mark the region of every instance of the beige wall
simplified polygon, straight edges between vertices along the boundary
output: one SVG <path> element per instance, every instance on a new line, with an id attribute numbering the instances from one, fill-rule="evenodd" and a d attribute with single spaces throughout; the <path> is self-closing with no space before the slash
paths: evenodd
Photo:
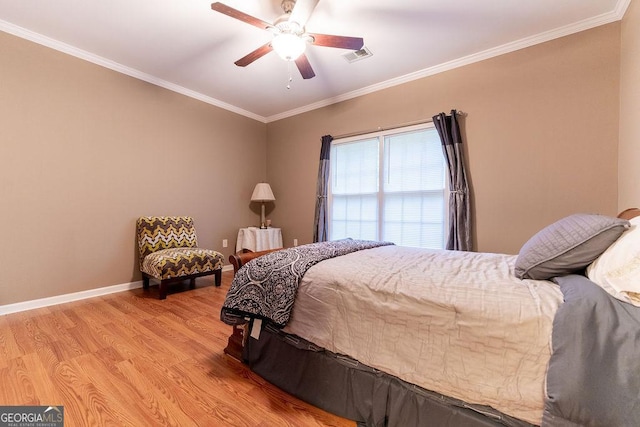
<path id="1" fill-rule="evenodd" d="M 135 219 L 141 215 L 189 215 L 194 217 L 200 245 L 230 254 L 234 245 L 238 227 L 257 221 L 258 214 L 249 210 L 249 198 L 254 185 L 266 177 L 266 125 L 4 33 L 0 32 L 0 221 L 2 228 L 0 251 L 0 305 L 86 290 L 139 280 L 135 247 Z M 222 249 L 222 239 L 229 239 L 229 248 Z"/>
<path id="2" fill-rule="evenodd" d="M 640 26 L 640 4 L 636 1 L 632 1 L 622 21 L 621 36 L 621 56 L 620 115 L 619 166 L 619 186 L 618 209 L 622 210 L 629 207 L 640 207 L 640 77 Z"/>
<path id="3" fill-rule="evenodd" d="M 321 135 L 336 135 L 425 119 L 439 112 L 455 108 L 469 114 L 464 121 L 470 175 L 474 194 L 476 248 L 481 251 L 515 253 L 530 236 L 542 227 L 568 214 L 582 211 L 615 214 L 618 208 L 617 191 L 620 23 L 614 23 L 549 42 L 268 124 L 267 172 L 277 199 L 272 218 L 275 225 L 282 226 L 285 245 L 291 245 L 294 238 L 305 244 L 312 240 L 316 180 Z"/>
<path id="4" fill-rule="evenodd" d="M 135 251 L 134 222 L 139 215 L 192 215 L 195 219 L 201 245 L 231 254 L 238 228 L 256 222 L 259 211 L 247 201 L 256 182 L 268 178 L 278 199 L 267 211 L 275 226 L 282 226 L 286 245 L 311 242 L 320 137 L 328 132 L 335 135 L 420 120 L 455 107 L 469 114 L 463 121 L 476 216 L 475 242 L 477 250 L 514 253 L 532 233 L 559 217 L 579 210 L 611 214 L 638 201 L 638 120 L 618 120 L 618 107 L 637 114 L 640 98 L 634 72 L 638 67 L 638 8 L 632 5 L 622 24 L 622 69 L 620 65 L 620 23 L 615 23 L 275 122 L 267 125 L 120 74 L 24 40 L 0 32 L 0 185 L 2 244 L 0 248 L 0 305 L 70 293 L 139 280 Z M 621 135 L 619 161 L 616 144 L 619 130 Z M 229 239 L 229 248 L 222 249 L 222 239 Z"/>

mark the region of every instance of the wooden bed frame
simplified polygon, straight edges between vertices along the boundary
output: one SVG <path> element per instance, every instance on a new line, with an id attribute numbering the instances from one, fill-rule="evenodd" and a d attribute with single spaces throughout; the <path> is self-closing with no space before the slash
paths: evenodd
<path id="1" fill-rule="evenodd" d="M 247 323 L 233 326 L 232 333 L 228 340 L 227 348 L 226 346 L 223 352 L 242 362 L 242 354 L 245 342 Z M 255 252 L 245 250 L 246 252 L 230 255 L 229 260 L 233 267 L 235 276 L 240 267 L 253 259 L 281 249 L 270 249 L 272 250 L 267 250 Z"/>
<path id="2" fill-rule="evenodd" d="M 640 216 L 640 209 L 638 208 L 630 208 L 623 211 L 619 214 L 618 213 L 618 218 L 620 218 L 629 220 L 635 217 Z"/>

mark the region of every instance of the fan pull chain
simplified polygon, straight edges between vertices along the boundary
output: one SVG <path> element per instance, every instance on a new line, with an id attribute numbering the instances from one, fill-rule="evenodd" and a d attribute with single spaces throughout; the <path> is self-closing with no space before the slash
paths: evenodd
<path id="1" fill-rule="evenodd" d="M 288 72 L 288 82 L 286 86 L 286 88 L 289 90 L 291 88 L 292 76 L 292 61 L 285 61 L 287 62 Z"/>

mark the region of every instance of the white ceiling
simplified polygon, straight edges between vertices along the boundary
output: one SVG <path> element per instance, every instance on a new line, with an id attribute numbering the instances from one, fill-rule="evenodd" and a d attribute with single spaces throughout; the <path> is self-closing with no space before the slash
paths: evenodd
<path id="1" fill-rule="evenodd" d="M 236 67 L 233 62 L 269 41 L 270 33 L 211 10 L 211 0 L 0 0 L 0 30 L 25 38 L 264 122 L 268 122 L 349 98 L 621 19 L 631 0 L 463 0 L 451 1 L 419 0 L 320 0 L 305 28 L 310 32 L 363 37 L 367 48 L 374 52 L 372 57 L 351 63 L 343 59 L 346 50 L 309 45 L 307 55 L 316 73 L 313 79 L 303 80 L 294 64 L 284 61 L 272 52 L 244 68 Z M 223 0 L 225 4 L 268 22 L 281 15 L 280 0 Z M 288 90 L 289 64 L 293 80 Z"/>

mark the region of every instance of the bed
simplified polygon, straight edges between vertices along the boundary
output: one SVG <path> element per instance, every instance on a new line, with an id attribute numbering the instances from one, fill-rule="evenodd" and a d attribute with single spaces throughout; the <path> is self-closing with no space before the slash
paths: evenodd
<path id="1" fill-rule="evenodd" d="M 640 260 L 639 210 L 621 212 L 618 218 L 584 214 L 571 215 L 543 229 L 526 243 L 518 255 L 426 250 L 349 239 L 269 252 L 244 263 L 242 258 L 220 315 L 222 320 L 236 328 L 236 344 L 240 325 L 247 325 L 241 340 L 242 359 L 257 373 L 288 392 L 319 407 L 367 426 L 429 426 L 632 425 L 640 414 L 640 381 L 630 372 L 639 372 L 635 355 L 640 351 L 640 289 L 633 288 Z M 627 289 L 619 283 L 632 283 Z"/>

